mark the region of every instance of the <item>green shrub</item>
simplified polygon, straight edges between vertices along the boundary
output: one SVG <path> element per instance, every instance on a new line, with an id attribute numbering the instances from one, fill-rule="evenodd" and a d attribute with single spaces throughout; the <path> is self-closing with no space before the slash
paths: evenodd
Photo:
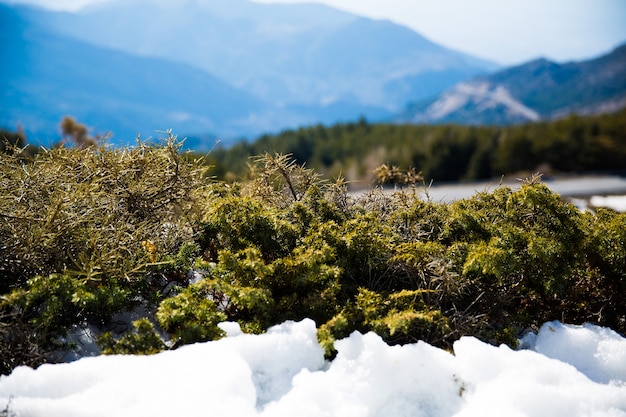
<path id="1" fill-rule="evenodd" d="M 539 183 L 525 183 L 519 190 L 501 189 L 489 195 L 480 195 L 470 200 L 453 203 L 447 238 L 463 243 L 462 263 L 462 275 L 471 282 L 475 288 L 470 294 L 482 299 L 474 305 L 489 315 L 491 321 L 497 321 L 504 317 L 523 326 L 536 325 L 550 318 L 545 313 L 551 316 L 568 317 L 561 309 L 561 300 L 571 296 L 570 291 L 585 261 L 583 248 L 584 238 L 582 215 L 574 206 L 561 200 L 544 185 Z"/>
<path id="2" fill-rule="evenodd" d="M 210 289 L 200 284 L 193 284 L 175 296 L 162 301 L 157 311 L 156 316 L 161 327 L 170 334 L 176 346 L 186 344 L 217 339 L 225 334 L 216 325 L 226 319 L 226 315 L 218 311 L 216 304 L 211 297 Z"/>
<path id="3" fill-rule="evenodd" d="M 392 293 L 378 293 L 361 287 L 350 302 L 335 316 L 320 327 L 318 334 L 321 344 L 325 349 L 328 356 L 333 354 L 333 341 L 347 336 L 352 332 L 356 330 L 363 332 L 374 331 L 389 343 L 411 343 L 424 340 L 440 345 L 449 338 L 452 332 L 448 324 L 448 320 L 440 311 L 428 307 L 421 296 L 428 291 L 416 290 L 403 290 Z"/>
<path id="4" fill-rule="evenodd" d="M 59 343 L 71 325 L 91 324 L 106 327 L 113 315 L 147 301 L 153 310 L 164 296 L 163 289 L 172 281 L 185 281 L 188 266 L 180 259 L 179 248 L 192 239 L 197 221 L 196 195 L 204 189 L 205 171 L 200 164 L 181 157 L 179 144 L 171 134 L 165 141 L 154 145 L 138 142 L 135 147 L 120 149 L 105 146 L 80 148 L 59 147 L 39 152 L 29 160 L 13 153 L 0 153 L 0 182 L 2 189 L 0 204 L 0 285 L 2 319 L 16 320 L 17 328 L 33 330 L 27 338 L 28 345 L 37 345 L 39 359 L 53 360 Z M 10 338 L 22 337 L 27 332 L 15 333 Z M 13 342 L 3 338 L 3 343 L 10 346 Z M 27 358 L 21 358 L 24 363 L 34 363 Z"/>
<path id="5" fill-rule="evenodd" d="M 62 344 L 70 326 L 90 324 L 105 332 L 99 341 L 105 353 L 153 353 L 166 348 L 224 337 L 218 325 L 223 320 L 237 321 L 245 332 L 259 333 L 282 321 L 312 318 L 317 323 L 319 340 L 331 356 L 334 341 L 355 331 L 374 331 L 390 343 L 407 343 L 421 340 L 447 348 L 461 335 L 474 335 L 491 342 L 515 345 L 518 333 L 556 318 L 577 324 L 588 321 L 626 332 L 626 274 L 626 215 L 604 210 L 583 214 L 533 177 L 516 190 L 504 187 L 447 205 L 422 198 L 415 182 L 393 192 L 374 189 L 357 198 L 349 195 L 344 180 L 330 182 L 284 155 L 265 155 L 254 160 L 249 178 L 241 184 L 208 182 L 198 163 L 182 157 L 172 137 L 165 144 L 117 150 L 106 148 L 58 148 L 26 160 L 1 153 L 0 176 L 4 192 L 0 204 L 0 235 L 4 240 L 0 250 L 0 350 L 3 374 L 23 363 L 33 366 L 58 359 L 54 353 L 72 348 Z M 124 335 L 109 333 L 113 316 L 127 311 L 144 312 L 132 331 Z"/>
<path id="6" fill-rule="evenodd" d="M 164 350 L 166 346 L 150 321 L 146 317 L 132 322 L 134 331 L 130 334 L 124 336 L 116 341 L 111 332 L 105 332 L 98 338 L 98 342 L 102 349 L 102 354 L 124 354 L 145 355 L 154 354 Z"/>
<path id="7" fill-rule="evenodd" d="M 0 237 L 4 243 L 0 248 L 0 258 L 4 260 L 0 268 L 0 292 L 5 292 L 22 284 L 31 277 L 69 270 L 96 282 L 105 277 L 129 282 L 142 279 L 147 265 L 188 237 L 194 199 L 193 194 L 201 187 L 202 171 L 182 159 L 178 153 L 179 145 L 171 136 L 164 145 L 154 146 L 140 143 L 135 147 L 122 150 L 104 147 L 72 148 L 59 147 L 37 154 L 30 162 L 8 155 L 2 155 L 0 173 L 3 195 L 0 201 Z M 143 242 L 152 242 L 153 251 L 148 253 Z"/>

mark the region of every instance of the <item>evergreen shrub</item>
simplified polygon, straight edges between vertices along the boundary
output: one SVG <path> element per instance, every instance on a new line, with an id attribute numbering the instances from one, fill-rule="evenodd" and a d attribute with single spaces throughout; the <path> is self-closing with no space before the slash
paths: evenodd
<path id="1" fill-rule="evenodd" d="M 1 374 L 21 364 L 35 365 L 60 359 L 57 353 L 72 348 L 64 342 L 72 326 L 96 326 L 102 334 L 99 340 L 103 353 L 151 353 L 224 336 L 218 325 L 223 320 L 237 321 L 245 332 L 257 333 L 284 321 L 311 318 L 318 324 L 319 338 L 329 356 L 333 355 L 333 342 L 355 331 L 374 331 L 390 343 L 407 343 L 422 340 L 447 349 L 462 335 L 473 335 L 490 342 L 515 344 L 517 335 L 555 318 L 572 323 L 592 322 L 626 332 L 626 254 L 626 215 L 604 210 L 583 213 L 551 192 L 538 178 L 531 178 L 515 190 L 504 187 L 447 205 L 427 199 L 413 169 L 405 172 L 415 180 L 405 181 L 394 175 L 401 187 L 390 193 L 379 188 L 351 197 L 343 180 L 329 181 L 285 155 L 263 155 L 252 160 L 249 177 L 237 184 L 207 178 L 201 163 L 180 154 L 180 145 L 171 135 L 164 143 L 121 149 L 98 147 L 52 149 L 27 159 L 10 154 L 0 154 L 0 239 L 0 338 Z M 125 334 L 116 330 L 116 317 L 127 312 L 142 312 Z"/>

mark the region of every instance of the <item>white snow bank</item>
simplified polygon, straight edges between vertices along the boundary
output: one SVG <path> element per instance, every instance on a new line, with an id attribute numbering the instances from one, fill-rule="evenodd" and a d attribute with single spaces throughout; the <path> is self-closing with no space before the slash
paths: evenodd
<path id="1" fill-rule="evenodd" d="M 473 338 L 463 338 L 454 345 L 455 356 L 458 360 L 459 376 L 467 383 L 464 408 L 457 416 L 593 416 L 626 416 L 626 379 L 606 384 L 594 382 L 585 374 L 570 364 L 570 360 L 580 365 L 583 370 L 596 373 L 592 364 L 605 368 L 609 365 L 596 356 L 597 346 L 605 342 L 605 329 L 588 327 L 592 332 L 586 332 L 584 328 L 552 324 L 543 326 L 537 337 L 537 347 L 544 346 L 564 361 L 554 359 L 532 350 L 515 351 L 503 345 L 499 347 L 486 345 Z M 561 338 L 569 339 L 572 333 L 581 345 L 572 344 L 567 341 L 561 342 Z M 621 362 L 626 362 L 626 349 L 620 352 Z M 545 334 L 551 332 L 557 333 L 553 335 Z"/>
<path id="2" fill-rule="evenodd" d="M 590 205 L 594 207 L 602 207 L 612 209 L 618 212 L 626 212 L 626 196 L 618 195 L 610 195 L 606 196 L 595 196 L 591 197 L 590 201 Z"/>
<path id="3" fill-rule="evenodd" d="M 594 326 L 573 326 L 552 322 L 543 326 L 535 338 L 526 338 L 525 343 L 532 349 L 515 351 L 505 346 L 493 347 L 470 337 L 463 338 L 454 344 L 454 355 L 424 343 L 389 347 L 376 335 L 355 333 L 336 344 L 338 355 L 332 363 L 327 363 L 317 342 L 315 325 L 310 319 L 297 323 L 287 322 L 261 335 L 244 335 L 235 324 L 223 324 L 229 335 L 224 340 L 193 345 L 151 356 L 104 356 L 82 359 L 69 364 L 45 365 L 35 370 L 25 367 L 17 368 L 11 375 L 0 377 L 0 408 L 12 416 L 206 416 L 210 415 L 291 417 L 428 416 L 626 416 L 626 339 L 607 329 Z"/>
<path id="4" fill-rule="evenodd" d="M 611 382 L 620 383 L 626 383 L 626 339 L 610 329 L 602 328 L 588 324 L 582 326 L 564 325 L 556 321 L 544 324 L 534 342 L 533 350 L 551 358 L 570 364 L 589 378 L 594 381 L 605 384 Z"/>
<path id="5" fill-rule="evenodd" d="M 302 372 L 294 380 L 293 389 L 279 401 L 269 404 L 262 416 L 297 416 L 301 417 L 342 416 L 451 416 L 461 408 L 460 384 L 454 374 L 454 357 L 448 353 L 424 343 L 391 347 L 385 344 L 377 335 L 370 333 L 364 335 L 355 332 L 348 338 L 336 343 L 338 355 L 326 371 Z"/>

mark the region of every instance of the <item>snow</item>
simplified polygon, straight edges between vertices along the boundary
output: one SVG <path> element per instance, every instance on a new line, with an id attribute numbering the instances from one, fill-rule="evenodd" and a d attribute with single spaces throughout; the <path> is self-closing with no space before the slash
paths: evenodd
<path id="1" fill-rule="evenodd" d="M 545 323 L 537 334 L 526 335 L 520 342 L 525 349 L 513 350 L 506 346 L 491 346 L 471 337 L 463 337 L 454 344 L 452 353 L 421 342 L 403 346 L 388 346 L 376 335 L 355 333 L 335 343 L 339 355 L 331 362 L 325 361 L 317 341 L 315 324 L 310 319 L 299 322 L 286 322 L 261 335 L 245 335 L 234 322 L 219 325 L 229 335 L 222 340 L 192 345 L 150 356 L 104 356 L 84 358 L 71 363 L 41 366 L 37 370 L 19 366 L 11 375 L 0 378 L 0 414 L 14 416 L 205 416 L 210 415 L 288 417 L 442 416 L 626 416 L 626 339 L 609 329 L 590 325 L 576 326 L 553 322 Z"/>
<path id="2" fill-rule="evenodd" d="M 609 208 L 614 210 L 618 212 L 626 212 L 626 196 L 620 195 L 611 195 L 607 196 L 593 196 L 590 200 L 590 205 L 596 207 L 600 207 Z"/>
<path id="3" fill-rule="evenodd" d="M 626 195 L 594 195 L 589 198 L 569 198 L 569 201 L 581 210 L 586 211 L 590 210 L 595 211 L 596 208 L 607 208 L 615 211 L 619 213 L 626 213 Z M 621 190 L 622 194 L 623 190 Z"/>

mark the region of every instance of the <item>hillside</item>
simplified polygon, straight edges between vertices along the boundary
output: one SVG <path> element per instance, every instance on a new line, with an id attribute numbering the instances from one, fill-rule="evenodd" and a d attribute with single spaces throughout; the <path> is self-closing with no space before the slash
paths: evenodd
<path id="1" fill-rule="evenodd" d="M 101 135 L 113 130 L 115 141 L 133 142 L 139 132 L 145 137 L 156 135 L 154 131 L 170 129 L 190 132 L 219 132 L 223 134 L 238 135 L 251 132 L 246 120 L 254 114 L 261 114 L 266 107 L 263 102 L 194 67 L 159 58 L 143 57 L 93 45 L 57 34 L 43 27 L 34 25 L 10 8 L 0 5 L 0 18 L 4 24 L 0 30 L 0 38 L 3 45 L 2 60 L 12 64 L 2 67 L 0 106 L 0 125 L 14 128 L 17 121 L 24 126 L 31 139 L 48 143 L 56 138 L 57 126 L 63 116 L 69 114 L 86 121 Z"/>
<path id="2" fill-rule="evenodd" d="M 108 2 L 75 14 L 59 14 L 45 17 L 52 28 L 77 38 L 101 45 L 143 55 L 164 57 L 196 66 L 267 101 L 283 104 L 325 105 L 338 102 L 345 102 L 394 110 L 411 99 L 421 83 L 420 77 L 445 72 L 444 85 L 495 69 L 496 65 L 441 47 L 409 29 L 386 21 L 377 21 L 360 17 L 324 6 L 311 4 L 259 4 L 244 0 L 191 1 L 170 3 L 141 0 Z M 440 91 L 441 83 L 418 97 L 426 97 Z"/>
<path id="3" fill-rule="evenodd" d="M 626 106 L 626 45 L 622 45 L 609 53 L 591 60 L 561 64 L 541 59 L 457 84 L 432 100 L 416 102 L 407 109 L 406 113 L 398 119 L 403 122 L 432 123 L 449 122 L 471 124 L 505 124 L 554 119 L 573 113 L 582 114 L 595 114 L 611 112 Z"/>
<path id="4" fill-rule="evenodd" d="M 259 4 L 243 0 L 215 1 L 153 2 L 135 0 L 107 2 L 72 14 L 19 6 L 2 6 L 2 41 L 11 46 L 3 51 L 4 62 L 21 62 L 20 66 L 9 65 L 2 81 L 8 83 L 0 106 L 2 127 L 13 129 L 21 121 L 30 137 L 53 136 L 62 114 L 69 114 L 100 132 L 113 131 L 116 137 L 126 137 L 138 131 L 150 135 L 154 129 L 172 129 L 182 135 L 201 134 L 209 139 L 200 144 L 201 148 L 210 149 L 216 136 L 226 141 L 308 124 L 355 120 L 362 114 L 372 120 L 386 119 L 404 107 L 410 99 L 432 96 L 459 81 L 496 68 L 493 64 L 436 45 L 409 29 L 384 21 L 370 20 L 322 6 Z"/>

